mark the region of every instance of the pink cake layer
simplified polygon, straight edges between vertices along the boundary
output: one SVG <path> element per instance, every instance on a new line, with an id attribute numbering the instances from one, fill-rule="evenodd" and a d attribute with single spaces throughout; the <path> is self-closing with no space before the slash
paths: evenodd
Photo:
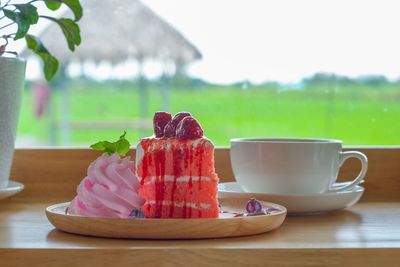
<path id="1" fill-rule="evenodd" d="M 137 155 L 137 170 L 140 181 L 142 185 L 139 193 L 146 201 L 142 208 L 146 217 L 151 218 L 213 218 L 218 217 L 219 210 L 217 199 L 217 190 L 218 178 L 214 169 L 214 148 L 212 143 L 208 139 L 204 138 L 183 141 L 173 138 L 150 138 L 141 140 L 138 146 Z"/>

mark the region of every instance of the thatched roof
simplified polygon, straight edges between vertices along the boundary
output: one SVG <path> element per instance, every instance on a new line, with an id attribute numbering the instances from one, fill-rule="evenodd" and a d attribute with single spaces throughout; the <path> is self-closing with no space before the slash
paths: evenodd
<path id="1" fill-rule="evenodd" d="M 53 54 L 62 62 L 73 60 L 85 61 L 86 60 L 92 60 L 96 61 L 107 60 L 115 63 L 123 61 L 129 58 L 140 59 L 153 59 L 163 61 L 171 61 L 186 64 L 201 58 L 200 51 L 172 26 L 156 14 L 147 6 L 137 0 L 83 0 L 82 4 L 84 11 L 84 15 L 79 23 L 81 30 L 82 43 L 73 54 L 70 52 L 60 29 L 53 24 L 45 30 L 39 36 L 42 41 L 49 51 Z"/>

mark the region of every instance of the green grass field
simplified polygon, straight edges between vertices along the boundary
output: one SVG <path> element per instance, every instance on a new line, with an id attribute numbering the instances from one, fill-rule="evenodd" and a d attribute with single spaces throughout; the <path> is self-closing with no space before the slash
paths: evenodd
<path id="1" fill-rule="evenodd" d="M 195 86 L 188 89 L 172 88 L 170 98 L 170 106 L 173 113 L 184 110 L 189 111 L 201 122 L 206 135 L 214 141 L 216 145 L 224 146 L 229 145 L 230 138 L 237 137 L 312 137 L 342 139 L 346 145 L 400 145 L 400 87 L 394 83 L 381 86 L 353 85 L 335 87 L 320 85 L 309 86 L 299 90 L 289 90 L 277 85 L 250 87 L 245 90 L 238 86 Z M 70 117 L 72 121 L 93 120 L 127 120 L 139 117 L 139 101 L 137 87 L 128 84 L 116 86 L 109 83 L 74 83 L 69 86 Z M 31 92 L 28 90 L 24 92 L 23 105 L 18 132 L 19 136 L 29 136 L 41 140 L 45 143 L 48 138 L 49 118 L 34 118 Z M 72 145 L 87 145 L 102 139 L 116 139 L 125 129 L 115 129 L 113 130 L 74 130 L 71 137 Z M 154 112 L 160 109 L 162 105 L 160 89 L 154 86 L 149 87 L 150 98 L 148 115 L 149 119 Z M 56 89 L 52 96 L 52 113 L 57 122 L 60 118 L 62 93 Z M 138 131 L 130 130 L 127 136 L 134 144 L 140 137 Z M 153 133 L 148 130 L 147 135 Z"/>

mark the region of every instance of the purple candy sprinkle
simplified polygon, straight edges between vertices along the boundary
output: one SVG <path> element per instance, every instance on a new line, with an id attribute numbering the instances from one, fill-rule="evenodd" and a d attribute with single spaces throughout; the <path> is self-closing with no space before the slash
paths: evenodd
<path id="1" fill-rule="evenodd" d="M 129 215 L 130 218 L 143 218 L 145 217 L 143 212 L 138 208 L 133 209 L 132 211 Z"/>
<path id="2" fill-rule="evenodd" d="M 262 204 L 254 198 L 253 198 L 249 200 L 246 205 L 246 211 L 249 213 L 259 213 L 263 211 L 262 206 Z"/>

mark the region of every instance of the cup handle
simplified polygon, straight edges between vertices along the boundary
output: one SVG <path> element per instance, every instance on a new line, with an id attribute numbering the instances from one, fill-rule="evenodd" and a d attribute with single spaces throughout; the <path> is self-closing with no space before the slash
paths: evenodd
<path id="1" fill-rule="evenodd" d="M 357 185 L 361 183 L 366 174 L 368 166 L 368 160 L 365 154 L 362 153 L 357 151 L 346 151 L 344 152 L 340 152 L 339 163 L 339 167 L 341 167 L 346 160 L 350 158 L 354 157 L 360 160 L 361 162 L 361 170 L 357 177 L 352 181 L 348 182 L 336 183 L 336 185 L 334 188 L 330 187 L 329 192 L 335 192 L 342 191 L 350 189 L 352 189 Z"/>

